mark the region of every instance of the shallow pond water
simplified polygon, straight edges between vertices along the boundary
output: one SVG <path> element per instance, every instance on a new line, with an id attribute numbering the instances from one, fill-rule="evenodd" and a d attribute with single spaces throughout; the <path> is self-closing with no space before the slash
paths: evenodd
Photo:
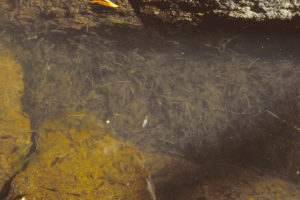
<path id="1" fill-rule="evenodd" d="M 0 38 L 23 69 L 24 90 L 20 101 L 23 114 L 30 122 L 32 137 L 27 140 L 32 143 L 26 149 L 27 155 L 20 158 L 24 167 L 17 167 L 3 183 L 2 196 L 11 199 L 23 198 L 30 199 L 56 198 L 81 199 L 101 199 L 100 191 L 107 196 L 101 198 L 130 199 L 196 199 L 298 199 L 300 195 L 299 184 L 299 141 L 300 134 L 299 97 L 299 30 L 293 26 L 273 23 L 240 25 L 236 23 L 212 21 L 201 27 L 167 32 L 157 29 L 134 29 L 119 27 L 104 27 L 82 31 L 48 32 L 42 33 L 32 32 L 30 37 L 19 30 L 4 28 Z M 49 186 L 43 179 L 53 172 L 53 178 L 70 177 L 65 170 L 60 171 L 64 165 L 75 168 L 68 172 L 76 175 L 71 179 L 65 179 L 63 184 Z M 33 185 L 24 193 L 24 179 L 31 180 L 34 171 L 38 171 L 39 183 L 47 184 L 42 186 Z M 95 160 L 95 164 L 86 158 L 92 159 L 96 150 L 101 156 L 117 156 L 108 158 L 107 162 L 102 163 Z M 123 188 L 134 183 L 138 184 L 132 192 L 147 196 L 143 197 L 124 192 Z M 109 136 L 101 142 L 102 135 L 94 130 L 98 125 Z M 45 144 L 48 137 L 51 145 L 46 148 L 40 148 Z M 54 128 L 45 128 L 45 123 L 51 124 L 53 119 Z M 83 190 L 75 190 L 79 184 L 84 184 Z M 67 151 L 63 147 L 63 137 L 67 142 Z M 90 136 L 82 138 L 80 132 Z M 78 120 L 74 124 L 67 120 Z M 39 168 L 42 164 L 50 167 Z M 76 167 L 82 165 L 86 170 Z M 105 165 L 111 161 L 111 166 Z M 53 133 L 63 134 L 58 136 Z"/>

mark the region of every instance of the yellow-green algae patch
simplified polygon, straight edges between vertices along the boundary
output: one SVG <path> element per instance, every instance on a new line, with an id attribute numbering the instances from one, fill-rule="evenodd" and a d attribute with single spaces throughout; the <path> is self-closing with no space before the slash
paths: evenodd
<path id="1" fill-rule="evenodd" d="M 147 188 L 148 171 L 144 168 L 139 150 L 112 138 L 108 131 L 104 127 L 100 121 L 93 117 L 82 113 L 66 113 L 57 115 L 49 120 L 45 121 L 39 131 L 39 138 L 37 142 L 37 151 L 28 165 L 26 170 L 17 175 L 13 182 L 9 199 L 13 199 L 17 196 L 21 196 L 28 200 L 41 199 L 53 200 L 62 199 L 79 199 L 90 200 L 103 199 L 107 200 L 112 199 L 122 199 L 126 200 L 145 199 L 152 199 Z"/>
<path id="2" fill-rule="evenodd" d="M 23 92 L 24 85 L 23 80 L 23 69 L 15 59 L 11 52 L 0 43 L 0 189 L 8 179 L 22 168 L 24 162 L 19 162 L 25 159 L 27 153 L 29 152 L 31 144 L 30 145 L 31 138 L 30 123 L 28 118 L 22 113 L 21 99 Z"/>

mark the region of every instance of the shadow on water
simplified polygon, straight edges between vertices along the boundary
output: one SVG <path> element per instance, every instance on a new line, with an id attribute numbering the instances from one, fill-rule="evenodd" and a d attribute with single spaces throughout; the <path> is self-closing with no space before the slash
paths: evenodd
<path id="1" fill-rule="evenodd" d="M 105 122 L 109 120 L 119 140 L 135 144 L 147 152 L 163 154 L 186 160 L 187 164 L 181 162 L 153 175 L 159 199 L 186 199 L 188 195 L 196 199 L 206 199 L 204 185 L 216 185 L 213 191 L 226 194 L 228 199 L 239 199 L 230 195 L 230 189 L 237 187 L 267 175 L 286 177 L 299 184 L 299 177 L 296 173 L 299 165 L 299 100 L 299 49 L 300 43 L 298 26 L 299 20 L 288 22 L 269 22 L 259 23 L 222 20 L 208 17 L 200 27 L 190 27 L 178 29 L 164 24 L 164 29 L 152 29 L 149 24 L 145 29 L 137 30 L 120 27 L 103 27 L 85 32 L 68 31 L 54 34 L 40 34 L 37 39 L 29 40 L 18 33 L 14 36 L 14 40 L 9 41 L 25 72 L 24 78 L 25 88 L 23 99 L 24 109 L 30 115 L 32 129 L 36 130 L 49 115 L 66 110 L 86 111 L 98 117 Z M 197 197 L 192 195 L 197 192 L 202 195 Z M 144 119 L 148 119 L 148 124 L 143 125 Z"/>
<path id="2" fill-rule="evenodd" d="M 267 113 L 263 113 L 252 120 L 247 117 L 242 117 L 237 121 L 232 122 L 231 126 L 222 132 L 216 141 L 212 142 L 203 141 L 200 146 L 192 142 L 188 146 L 185 151 L 185 158 L 198 164 L 193 166 L 179 162 L 158 175 L 167 178 L 156 185 L 159 199 L 241 199 L 240 192 L 250 190 L 258 195 L 263 191 L 267 193 L 271 191 L 278 193 L 272 186 L 268 192 L 263 184 L 259 186 L 261 191 L 258 191 L 254 183 L 266 177 L 286 177 L 294 183 L 299 184 L 300 177 L 298 172 L 299 166 L 299 156 L 296 149 L 299 148 L 299 132 L 293 127 L 272 117 Z M 295 107 L 280 103 L 275 110 L 280 112 L 295 113 Z M 278 184 L 274 181 L 270 180 L 274 187 L 276 186 L 285 188 L 284 184 Z M 288 191 L 290 197 L 295 196 L 299 196 L 299 192 Z M 266 199 L 273 199 L 272 194 L 266 196 Z M 288 198 L 283 192 L 280 198 Z"/>

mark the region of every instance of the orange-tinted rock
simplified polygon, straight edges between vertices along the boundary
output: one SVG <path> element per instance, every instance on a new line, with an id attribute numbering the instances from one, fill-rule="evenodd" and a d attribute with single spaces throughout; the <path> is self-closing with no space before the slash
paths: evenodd
<path id="1" fill-rule="evenodd" d="M 41 199 L 53 200 L 60 199 L 83 199 L 87 200 L 102 199 L 125 199 L 123 200 L 135 199 L 152 200 L 148 187 L 150 182 L 148 172 L 144 167 L 142 159 L 139 151 L 129 145 L 115 140 L 97 119 L 82 113 L 65 113 L 67 114 L 58 115 L 45 122 L 39 130 L 38 151 L 31 159 L 26 170 L 17 175 L 12 184 L 11 194 L 8 199 L 14 199 L 18 196 L 24 196 L 26 200 Z"/>
<path id="2" fill-rule="evenodd" d="M 30 125 L 28 118 L 22 112 L 21 101 L 21 97 L 23 94 L 23 70 L 8 50 L 0 44 L 0 189 L 11 176 L 22 168 L 22 160 L 25 159 L 26 155 L 29 151 L 31 138 Z"/>

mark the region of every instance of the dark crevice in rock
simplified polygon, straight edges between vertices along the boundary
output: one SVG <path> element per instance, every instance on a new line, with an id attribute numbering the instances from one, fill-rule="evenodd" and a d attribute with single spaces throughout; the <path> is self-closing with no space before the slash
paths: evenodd
<path id="1" fill-rule="evenodd" d="M 14 179 L 20 172 L 25 171 L 30 161 L 31 156 L 36 152 L 37 143 L 36 142 L 37 133 L 36 132 L 32 132 L 31 140 L 31 144 L 30 149 L 26 156 L 24 158 L 24 162 L 22 168 L 18 171 L 13 174 L 4 184 L 2 188 L 0 190 L 0 199 L 3 200 L 7 198 L 11 189 L 11 184 Z M 19 199 L 18 197 L 17 199 Z"/>
<path id="2" fill-rule="evenodd" d="M 11 187 L 11 183 L 15 177 L 19 172 L 18 172 L 16 173 L 12 176 L 12 177 L 7 180 L 3 186 L 0 191 L 0 199 L 4 200 L 8 195 Z"/>
<path id="3" fill-rule="evenodd" d="M 29 162 L 30 157 L 36 152 L 37 148 L 37 143 L 36 141 L 38 134 L 37 132 L 32 132 L 31 140 L 31 144 L 30 149 L 28 153 L 25 157 L 26 162 L 24 164 L 21 171 L 25 170 Z"/>

